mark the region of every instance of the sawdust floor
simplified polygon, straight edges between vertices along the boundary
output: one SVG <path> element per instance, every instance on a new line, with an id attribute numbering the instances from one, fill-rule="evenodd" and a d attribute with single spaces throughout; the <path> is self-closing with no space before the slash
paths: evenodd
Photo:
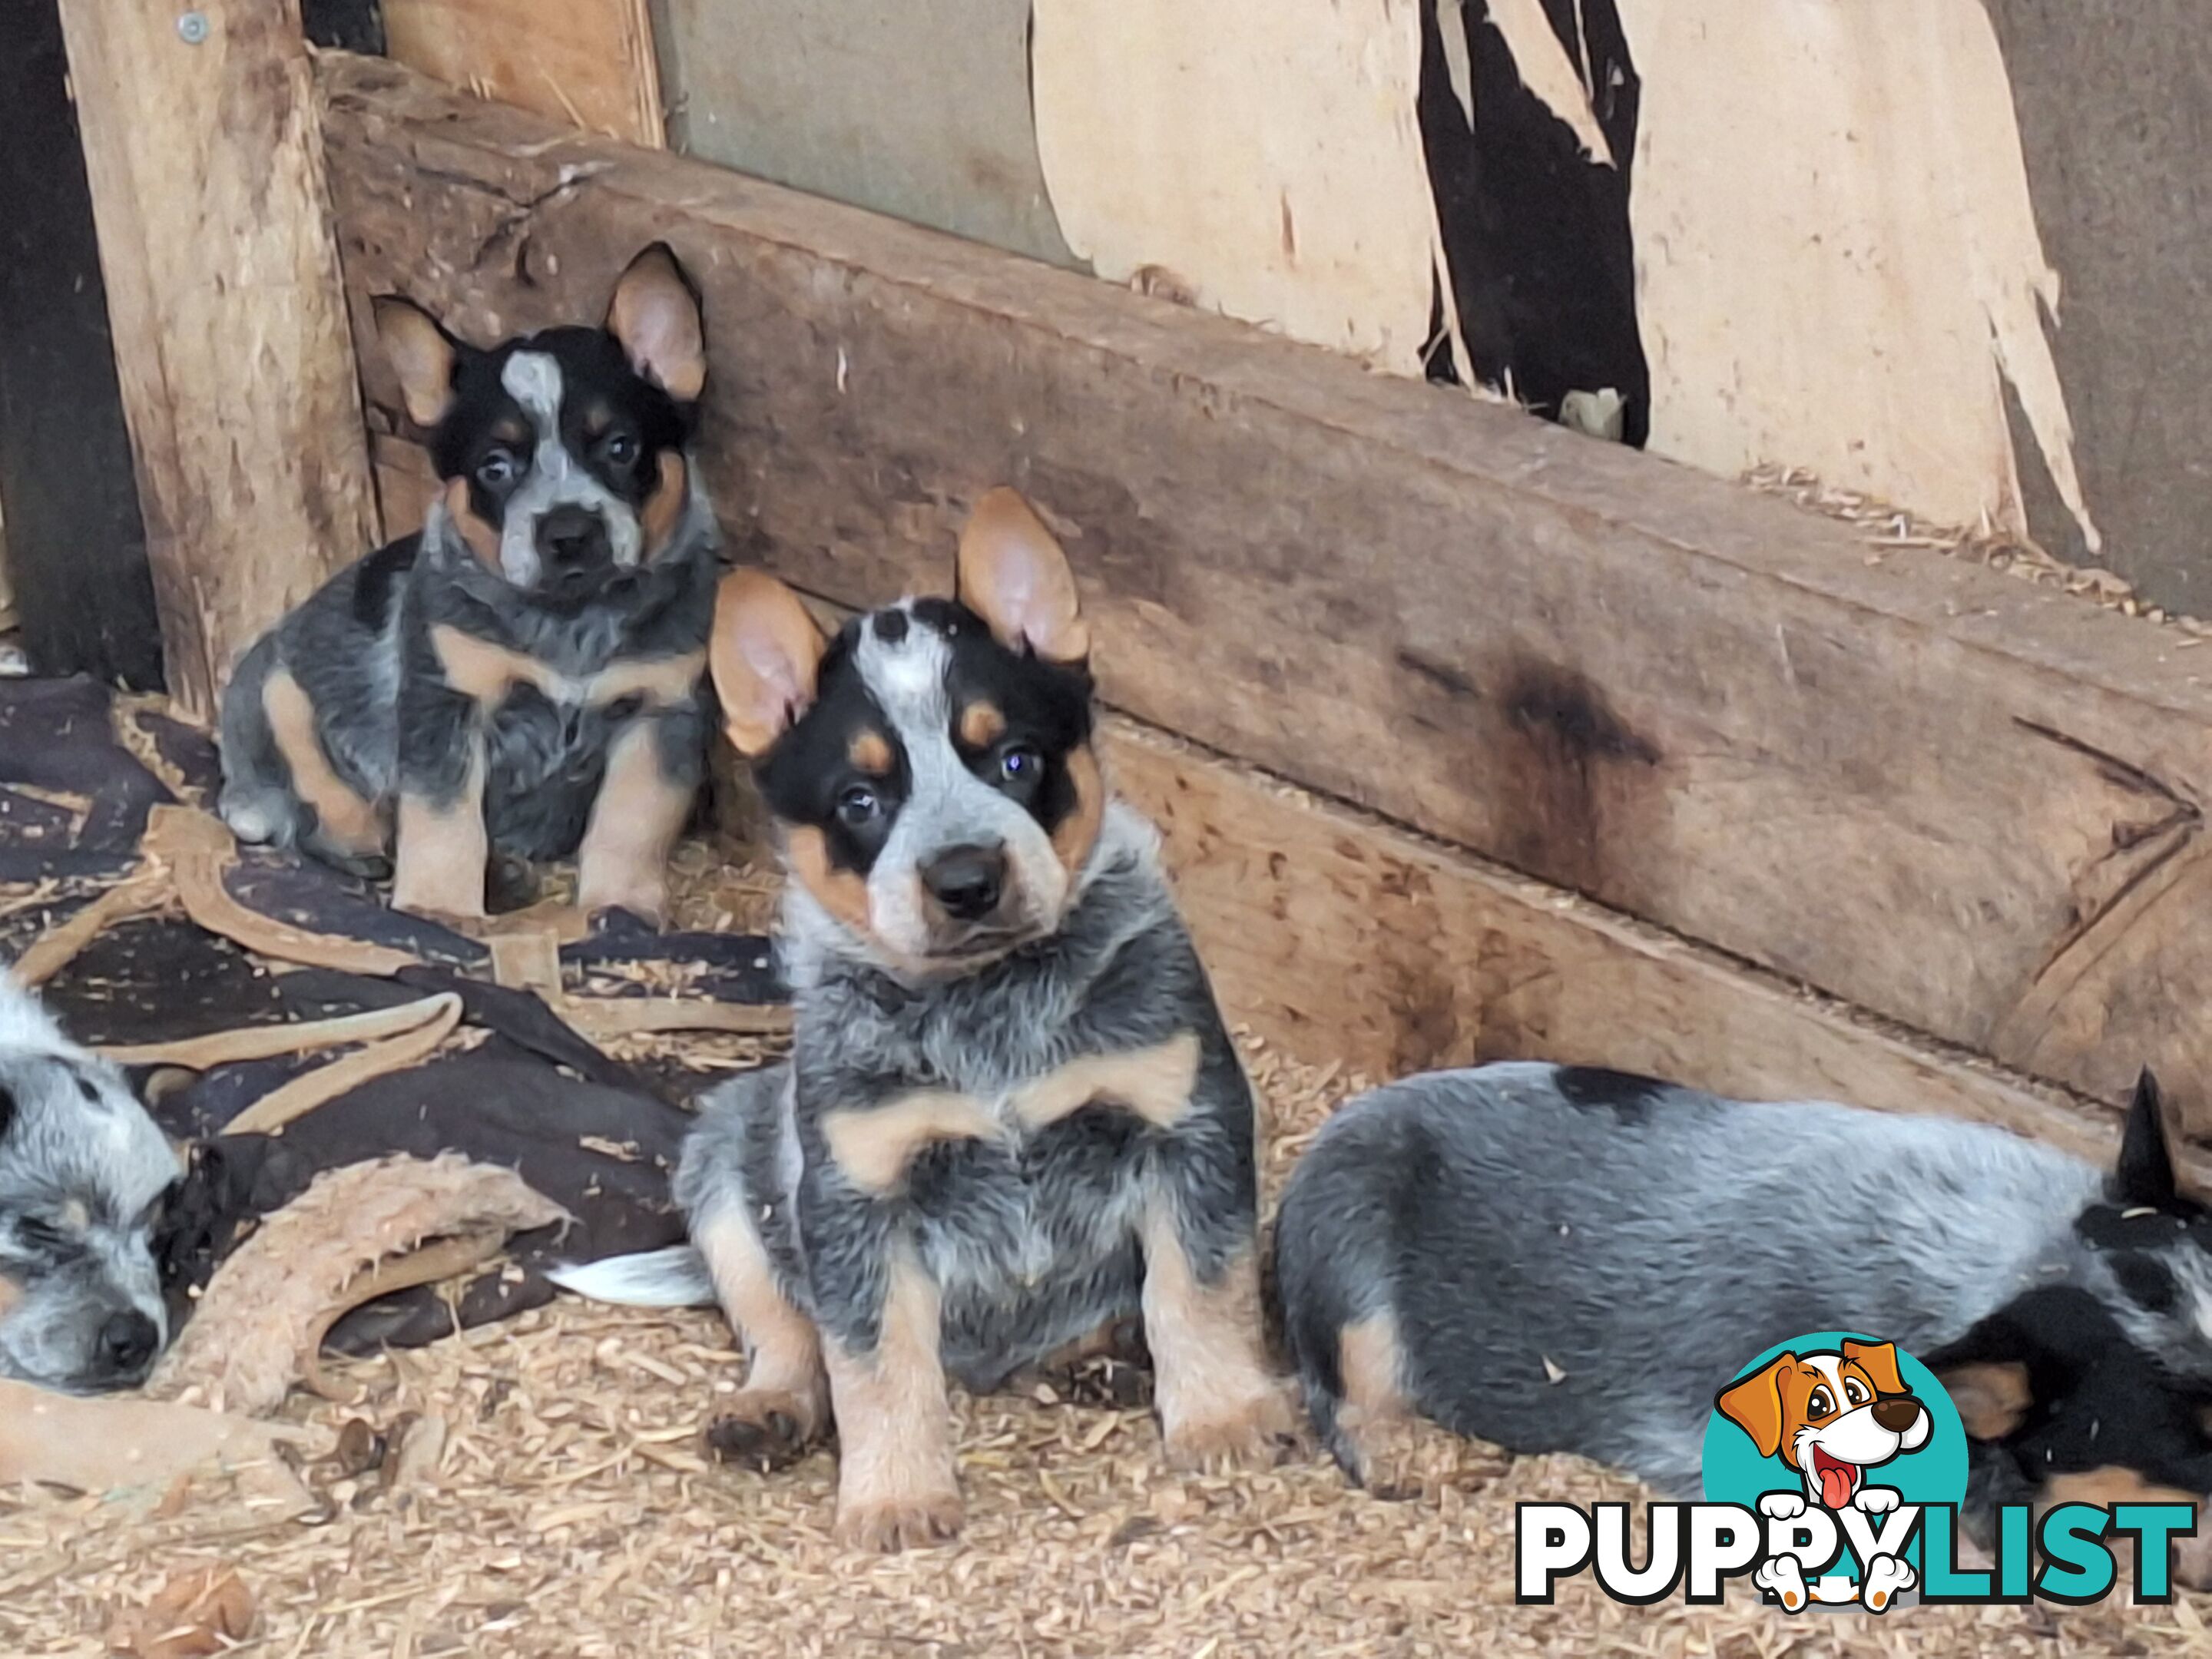
<path id="1" fill-rule="evenodd" d="M 1317 1457 L 1245 1478 L 1195 1478 L 1166 1470 L 1151 1416 L 1016 1396 L 955 1400 L 968 1530 L 956 1546 L 894 1558 L 858 1557 L 831 1543 L 835 1464 L 827 1454 L 769 1479 L 705 1462 L 696 1443 L 702 1422 L 740 1373 L 726 1329 L 714 1316 L 605 1310 L 565 1300 L 536 1314 L 422 1350 L 336 1368 L 364 1393 L 352 1408 L 295 1395 L 289 1414 L 334 1432 L 356 1417 L 384 1431 L 408 1413 L 439 1415 L 447 1430 L 443 1455 L 428 1479 L 395 1492 L 379 1472 L 346 1478 L 329 1462 L 307 1469 L 329 1518 L 270 1522 L 205 1483 L 148 1509 L 31 1492 L 0 1495 L 0 1655 L 102 1654 L 113 1620 L 179 1574 L 210 1566 L 234 1568 L 259 1610 L 246 1652 L 283 1656 L 848 1655 L 1722 1655 L 2173 1654 L 2209 1651 L 2203 1599 L 2166 1608 L 1899 1610 L 1883 1621 L 1855 1613 L 1788 1622 L 1740 1590 L 1723 1610 L 1626 1609 L 1574 1584 L 1552 1608 L 1512 1604 L 1511 1529 L 1516 1500 L 1639 1498 L 1636 1487 L 1570 1458 L 1507 1460 L 1471 1446 L 1439 1494 L 1393 1504 L 1352 1491 Z M 1255 1050 L 1251 1058 L 1272 1110 L 1271 1185 L 1327 1110 L 1355 1085 Z"/>

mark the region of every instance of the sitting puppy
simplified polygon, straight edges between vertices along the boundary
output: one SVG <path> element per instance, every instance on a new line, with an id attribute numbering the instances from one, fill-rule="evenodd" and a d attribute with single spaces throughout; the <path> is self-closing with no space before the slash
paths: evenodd
<path id="1" fill-rule="evenodd" d="M 178 1160 L 159 1129 L 114 1067 L 70 1042 L 35 1000 L 0 974 L 0 1376 L 75 1393 L 123 1389 L 143 1382 L 167 1340 L 167 1319 L 150 1238 L 164 1200 L 180 1174 Z"/>
<path id="2" fill-rule="evenodd" d="M 2137 1487 L 2211 1475 L 2180 1402 L 2212 1387 L 2212 1214 L 2178 1194 L 2154 1082 L 2139 1085 L 2115 1173 L 1988 1125 L 1815 1103 L 1748 1104 L 1601 1070 L 1514 1063 L 1410 1078 L 1348 1103 L 1322 1129 L 1291 1176 L 1277 1225 L 1275 1263 L 1285 1327 L 1314 1422 L 1349 1476 L 1380 1486 L 1397 1481 L 1422 1418 L 1520 1452 L 1572 1451 L 1635 1474 L 1672 1497 L 1700 1496 L 1703 1440 L 1717 1395 L 1747 1358 L 1809 1330 L 1863 1330 L 1887 1338 L 1956 1384 L 1989 1490 L 2017 1464 L 2002 1442 L 2018 1435 L 2038 1453 L 2037 1483 L 2097 1470 Z M 2098 1310 L 2116 1344 L 2105 1366 L 2069 1371 L 2050 1359 L 2052 1318 L 2002 1319 L 2027 1297 L 2063 1290 Z M 2102 1393 L 2102 1434 L 2051 1434 L 2050 1419 L 2093 1379 Z M 1968 1407 L 1972 1389 L 1997 1387 L 2008 1406 L 1984 1414 Z M 1808 1471 L 1823 1501 L 1856 1479 Z M 2142 1396 L 2124 1410 L 2113 1387 Z"/>
<path id="3" fill-rule="evenodd" d="M 378 333 L 444 486 L 422 530 L 341 571 L 245 654 L 223 699 L 223 817 L 241 840 L 295 845 L 356 873 L 381 874 L 392 852 L 398 907 L 449 918 L 482 918 L 491 854 L 532 859 L 579 856 L 579 906 L 661 919 L 667 852 L 685 822 L 704 764 L 703 668 L 717 569 L 715 528 L 687 452 L 706 368 L 698 299 L 669 250 L 656 244 L 620 277 L 604 328 L 558 327 L 479 351 L 460 343 L 410 301 L 387 296 L 374 302 Z"/>
<path id="4" fill-rule="evenodd" d="M 962 1519 L 945 1387 L 947 1372 L 979 1390 L 1127 1315 L 1142 1314 L 1168 1455 L 1185 1465 L 1218 1465 L 1270 1450 L 1292 1418 L 1261 1353 L 1254 1097 L 1159 866 L 1153 830 L 1109 793 L 1093 747 L 1087 630 L 1063 554 L 1018 495 L 987 495 L 962 536 L 956 600 L 915 599 L 856 619 L 825 642 L 793 592 L 757 572 L 726 579 L 716 622 L 712 668 L 729 729 L 780 825 L 787 880 L 781 946 L 797 1017 L 792 1065 L 733 1083 L 708 1102 L 675 1182 L 705 1272 L 751 1354 L 747 1385 L 715 1433 L 718 1443 L 766 1467 L 795 1455 L 835 1418 L 841 1450 L 838 1532 L 860 1547 L 896 1548 L 951 1536 Z M 650 1269 L 636 1259 L 562 1281 L 611 1299 L 653 1300 Z M 694 1288 L 673 1258 L 665 1288 L 684 1301 Z"/>

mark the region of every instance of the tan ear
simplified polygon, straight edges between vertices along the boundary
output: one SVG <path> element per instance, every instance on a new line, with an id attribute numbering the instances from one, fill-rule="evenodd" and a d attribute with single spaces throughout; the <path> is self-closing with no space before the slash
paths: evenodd
<path id="1" fill-rule="evenodd" d="M 1029 650 L 1047 661 L 1070 665 L 1087 659 L 1091 641 L 1071 570 L 1059 543 L 1018 492 L 1002 486 L 990 490 L 977 502 L 962 532 L 957 556 L 956 589 L 957 598 L 984 619 L 1000 642 L 1015 650 Z"/>
<path id="2" fill-rule="evenodd" d="M 1893 1395 L 1907 1392 L 1898 1365 L 1894 1345 L 1891 1343 L 1866 1344 L 1846 1339 L 1840 1345 L 1844 1359 L 1858 1363 L 1874 1381 L 1878 1393 Z"/>
<path id="3" fill-rule="evenodd" d="M 372 299 L 372 310 L 380 345 L 399 383 L 407 413 L 415 424 L 425 428 L 436 427 L 451 408 L 459 352 L 456 343 L 427 312 L 403 296 L 386 295 Z"/>
<path id="4" fill-rule="evenodd" d="M 635 257 L 617 282 L 605 325 L 623 348 L 634 368 L 682 402 L 696 401 L 703 388 L 707 369 L 701 301 L 669 246 L 656 242 Z"/>
<path id="5" fill-rule="evenodd" d="M 1772 1457 L 1781 1447 L 1784 1422 L 1781 1383 L 1784 1373 L 1795 1368 L 1796 1358 L 1793 1353 L 1784 1353 L 1757 1371 L 1722 1390 L 1716 1401 L 1716 1409 L 1746 1431 L 1763 1457 Z"/>
<path id="6" fill-rule="evenodd" d="M 817 670 L 827 643 L 795 592 L 775 578 L 758 570 L 741 569 L 723 577 L 718 591 L 710 651 L 710 670 L 729 737 L 740 753 L 751 759 L 760 757 L 805 712 L 816 697 Z"/>

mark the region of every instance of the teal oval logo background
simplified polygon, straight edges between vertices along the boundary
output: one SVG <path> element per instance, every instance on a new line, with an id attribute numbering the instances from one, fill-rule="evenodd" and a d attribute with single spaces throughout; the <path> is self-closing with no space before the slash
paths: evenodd
<path id="1" fill-rule="evenodd" d="M 1967 1481 L 1967 1443 L 1958 1413 L 1936 1376 L 1901 1347 L 1896 1352 L 1899 1378 L 1931 1415 L 1931 1433 L 1922 1447 L 1864 1471 L 1864 1484 L 1896 1489 L 1905 1504 L 1960 1504 Z M 1777 1456 L 1763 1457 L 1744 1429 L 1714 1410 L 1710 1415 L 1704 1441 L 1703 1471 L 1707 1501 L 1740 1504 L 1756 1511 L 1760 1496 L 1780 1490 L 1806 1496 L 1804 1476 Z M 1832 1331 L 1808 1334 L 1771 1346 L 1743 1364 L 1715 1393 L 1752 1374 L 1783 1353 L 1838 1352 L 1844 1340 L 1875 1344 L 1887 1339 L 1859 1332 Z M 1856 1578 L 1859 1566 L 1847 1547 L 1831 1572 Z M 1920 1538 L 1917 1532 L 1905 1555 L 1918 1573 L 1922 1569 Z"/>

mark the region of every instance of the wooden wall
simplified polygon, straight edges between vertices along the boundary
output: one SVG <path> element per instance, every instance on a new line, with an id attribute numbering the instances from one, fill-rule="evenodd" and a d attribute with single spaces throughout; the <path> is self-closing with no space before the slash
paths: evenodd
<path id="1" fill-rule="evenodd" d="M 1931 555 L 1875 561 L 1844 530 L 1675 467 L 1207 315 L 676 157 L 647 155 L 447 95 L 386 66 L 333 62 L 325 129 L 350 288 L 406 283 L 477 338 L 598 310 L 619 263 L 646 240 L 671 239 L 706 289 L 714 368 L 703 459 L 740 554 L 845 604 L 942 584 L 957 517 L 980 489 L 1012 479 L 1065 529 L 1097 621 L 1107 697 L 1139 720 L 1437 841 L 1448 864 L 1480 884 L 1478 854 L 1720 951 L 1762 996 L 1802 982 L 2014 1068 L 2109 1102 L 2149 1059 L 2189 1097 L 2212 1084 L 2212 1037 L 2195 1015 L 2212 975 L 2195 918 L 2207 878 L 2198 805 L 2212 777 L 2212 700 L 2180 635 Z M 1652 1051 L 1636 1019 L 1571 1000 L 1554 1024 L 1492 1012 L 1542 1005 L 1569 952 L 1555 944 L 1520 950 L 1480 912 L 1415 904 L 1401 947 L 1342 932 L 1392 875 L 1297 876 L 1253 938 L 1322 938 L 1319 957 L 1385 976 L 1372 1000 L 1333 996 L 1325 970 L 1303 995 L 1314 1030 L 1375 1023 L 1352 1047 L 1397 1069 L 1509 1047 Z M 1741 1053 L 1708 1006 L 1668 1019 L 1677 1069 L 1807 1088 L 1852 1082 L 1764 1037 Z"/>

